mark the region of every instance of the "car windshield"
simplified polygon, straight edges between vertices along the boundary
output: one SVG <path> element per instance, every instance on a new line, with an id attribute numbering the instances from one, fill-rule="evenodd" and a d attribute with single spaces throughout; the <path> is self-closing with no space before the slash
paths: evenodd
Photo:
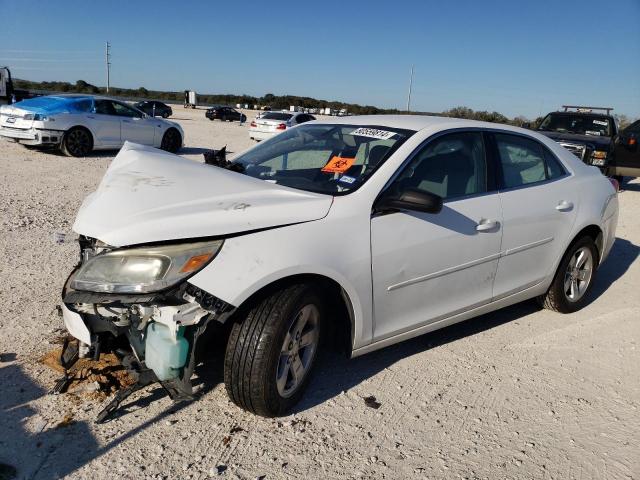
<path id="1" fill-rule="evenodd" d="M 270 119 L 282 121 L 286 121 L 292 118 L 293 114 L 274 112 L 270 112 L 263 114 L 261 118 L 264 119 Z"/>
<path id="2" fill-rule="evenodd" d="M 288 130 L 258 145 L 232 162 L 239 165 L 244 174 L 289 187 L 320 193 L 335 195 L 345 194 L 356 189 L 369 178 L 372 174 L 414 131 L 385 127 L 336 124 L 307 124 Z"/>
<path id="3" fill-rule="evenodd" d="M 611 136 L 611 129 L 610 120 L 604 116 L 563 113 L 555 113 L 547 115 L 538 128 L 539 130 L 556 132 L 561 133 L 568 133 L 584 135 L 603 136 Z"/>

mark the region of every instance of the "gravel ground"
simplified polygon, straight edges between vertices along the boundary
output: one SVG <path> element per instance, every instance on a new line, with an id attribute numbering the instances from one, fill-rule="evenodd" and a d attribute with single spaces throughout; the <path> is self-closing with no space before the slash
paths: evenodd
<path id="1" fill-rule="evenodd" d="M 466 478 L 621 479 L 640 478 L 640 346 L 640 262 L 636 260 L 640 251 L 640 181 L 629 183 L 620 195 L 621 211 L 617 241 L 607 262 L 601 268 L 589 305 L 579 313 L 565 316 L 538 309 L 533 302 L 524 303 L 349 361 L 335 354 L 325 354 L 307 396 L 294 414 L 280 419 L 263 419 L 247 414 L 228 401 L 222 380 L 219 352 L 211 352 L 211 362 L 198 370 L 198 399 L 190 404 L 174 405 L 159 388 L 149 387 L 131 398 L 118 418 L 102 426 L 93 423 L 101 403 L 71 395 L 53 396 L 46 394 L 59 374 L 41 364 L 38 359 L 53 348 L 62 324 L 55 311 L 62 285 L 78 254 L 73 242 L 55 245 L 53 232 L 68 232 L 82 199 L 95 188 L 115 153 L 101 153 L 82 160 L 39 152 L 0 139 L 1 282 L 0 287 L 0 463 L 15 466 L 18 478 L 121 478 L 125 479 L 224 478 Z M 236 153 L 250 146 L 246 125 L 206 121 L 203 110 L 184 110 L 177 106 L 175 118 L 186 130 L 185 156 L 201 162 L 203 149 L 226 146 Z"/>

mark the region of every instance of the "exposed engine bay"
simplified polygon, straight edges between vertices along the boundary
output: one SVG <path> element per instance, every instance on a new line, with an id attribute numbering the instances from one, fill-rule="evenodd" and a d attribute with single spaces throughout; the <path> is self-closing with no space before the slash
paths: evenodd
<path id="1" fill-rule="evenodd" d="M 159 382 L 174 401 L 192 400 L 192 389 L 191 378 L 195 364 L 195 353 L 198 340 L 211 321 L 224 322 L 234 310 L 233 306 L 184 281 L 175 286 L 157 293 L 125 294 L 103 293 L 76 290 L 72 287 L 74 278 L 82 264 L 94 256 L 110 251 L 108 247 L 93 239 L 80 237 L 81 260 L 67 280 L 62 294 L 63 304 L 60 309 L 66 329 L 79 341 L 77 346 L 65 341 L 60 363 L 68 370 L 77 358 L 91 356 L 97 359 L 101 352 L 114 352 L 136 380 L 135 384 L 117 392 L 116 396 L 98 416 L 97 421 L 101 422 L 107 419 L 127 396 L 149 384 Z M 64 392 L 66 382 L 64 378 L 55 385 L 54 393 Z"/>

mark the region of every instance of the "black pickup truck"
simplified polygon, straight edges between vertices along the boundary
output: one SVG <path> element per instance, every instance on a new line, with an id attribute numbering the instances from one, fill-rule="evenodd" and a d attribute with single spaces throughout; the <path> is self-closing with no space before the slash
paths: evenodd
<path id="1" fill-rule="evenodd" d="M 637 146 L 637 142 L 640 138 L 640 122 L 636 122 L 628 127 L 624 131 L 619 132 L 610 108 L 563 106 L 563 111 L 551 112 L 542 121 L 537 128 L 539 132 L 551 138 L 579 157 L 585 163 L 596 166 L 606 175 L 618 177 L 629 176 L 640 176 L 640 152 Z M 597 114 L 593 111 L 605 111 Z"/>

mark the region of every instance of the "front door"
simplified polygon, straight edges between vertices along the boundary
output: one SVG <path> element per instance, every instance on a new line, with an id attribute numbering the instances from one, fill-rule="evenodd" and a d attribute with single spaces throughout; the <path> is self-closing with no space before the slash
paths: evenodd
<path id="1" fill-rule="evenodd" d="M 502 252 L 494 285 L 494 299 L 502 298 L 538 284 L 550 274 L 549 268 L 563 253 L 576 218 L 578 203 L 578 191 L 570 185 L 573 181 L 552 153 L 537 141 L 517 135 L 500 133 L 493 136 L 501 170 L 500 181 L 503 221 Z"/>
<path id="2" fill-rule="evenodd" d="M 144 117 L 136 110 L 120 102 L 113 102 L 114 108 L 121 121 L 121 132 L 122 142 L 129 141 L 145 145 L 154 146 L 154 129 L 160 130 L 158 120 L 152 117 Z"/>
<path id="3" fill-rule="evenodd" d="M 387 189 L 388 194 L 398 195 L 407 189 L 417 189 L 440 195 L 444 200 L 443 210 L 436 214 L 408 211 L 374 214 L 371 221 L 372 270 L 374 305 L 374 341 L 404 332 L 489 302 L 492 296 L 492 288 L 501 246 L 501 226 L 502 216 L 499 195 L 492 191 L 492 180 L 489 178 L 482 132 L 458 132 L 441 136 L 423 146 Z"/>
<path id="4" fill-rule="evenodd" d="M 95 100 L 93 111 L 86 116 L 90 125 L 91 129 L 95 136 L 94 140 L 95 144 L 104 147 L 119 147 L 121 144 L 121 127 L 120 118 L 116 113 L 113 107 L 113 103 L 109 100 Z"/>

